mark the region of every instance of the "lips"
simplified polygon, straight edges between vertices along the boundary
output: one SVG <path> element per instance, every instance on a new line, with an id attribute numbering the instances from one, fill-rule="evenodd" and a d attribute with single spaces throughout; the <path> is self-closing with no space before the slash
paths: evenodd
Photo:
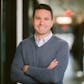
<path id="1" fill-rule="evenodd" d="M 39 26 L 39 29 L 45 29 L 45 26 L 41 26 L 43 25 Z"/>

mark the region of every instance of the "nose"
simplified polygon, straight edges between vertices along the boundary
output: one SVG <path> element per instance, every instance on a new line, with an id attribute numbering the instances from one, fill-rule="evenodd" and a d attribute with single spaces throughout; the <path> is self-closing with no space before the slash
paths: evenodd
<path id="1" fill-rule="evenodd" d="M 44 20 L 42 18 L 40 21 L 40 25 L 44 24 Z"/>

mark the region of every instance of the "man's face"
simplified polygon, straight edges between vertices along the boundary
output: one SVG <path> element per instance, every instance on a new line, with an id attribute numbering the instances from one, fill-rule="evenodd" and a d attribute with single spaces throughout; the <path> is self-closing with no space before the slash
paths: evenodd
<path id="1" fill-rule="evenodd" d="M 39 9 L 35 11 L 35 14 L 33 20 L 33 25 L 36 33 L 41 35 L 46 34 L 48 33 L 53 25 L 53 19 L 51 15 L 50 11 L 43 9 Z"/>

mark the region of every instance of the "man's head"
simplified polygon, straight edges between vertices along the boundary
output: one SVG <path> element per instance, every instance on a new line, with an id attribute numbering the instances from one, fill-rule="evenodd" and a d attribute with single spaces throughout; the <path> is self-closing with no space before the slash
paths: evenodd
<path id="1" fill-rule="evenodd" d="M 50 11 L 52 19 L 53 19 L 53 14 L 52 10 L 50 6 L 46 4 L 41 4 L 37 5 L 34 9 L 33 14 L 33 19 L 36 11 L 36 10 L 43 9 Z"/>
<path id="2" fill-rule="evenodd" d="M 49 6 L 45 4 L 40 4 L 34 9 L 33 16 L 33 24 L 36 35 L 37 34 L 41 36 L 46 36 L 50 31 L 53 25 L 53 14 L 51 9 L 50 6 Z"/>

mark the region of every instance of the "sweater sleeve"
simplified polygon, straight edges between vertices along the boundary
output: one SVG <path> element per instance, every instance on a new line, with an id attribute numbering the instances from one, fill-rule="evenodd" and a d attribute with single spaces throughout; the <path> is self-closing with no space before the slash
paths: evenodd
<path id="1" fill-rule="evenodd" d="M 58 50 L 58 54 L 57 52 L 56 59 L 58 60 L 58 64 L 54 69 L 50 70 L 48 70 L 47 68 L 43 68 L 31 66 L 30 65 L 28 71 L 25 73 L 32 76 L 38 80 L 43 83 L 57 83 L 63 80 L 64 74 L 65 71 L 68 63 L 68 59 L 69 53 L 68 44 L 64 43 L 65 44 L 61 44 L 59 49 Z"/>
<path id="2" fill-rule="evenodd" d="M 24 74 L 21 69 L 24 64 L 23 57 L 22 57 L 21 44 L 17 47 L 16 51 L 15 56 L 12 63 L 11 70 L 11 80 L 15 82 L 19 82 L 25 84 L 35 84 L 36 82 L 34 79 L 29 76 Z"/>

